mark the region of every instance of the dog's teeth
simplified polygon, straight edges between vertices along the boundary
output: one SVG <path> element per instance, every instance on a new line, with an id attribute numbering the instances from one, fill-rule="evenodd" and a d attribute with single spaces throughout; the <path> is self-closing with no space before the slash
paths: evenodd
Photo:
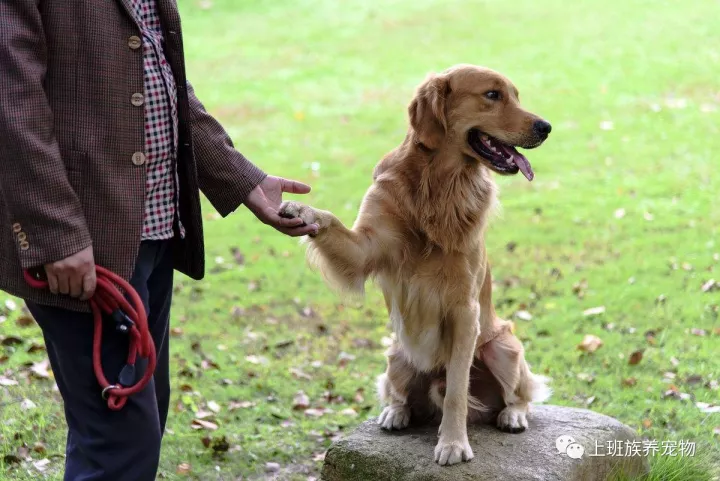
<path id="1" fill-rule="evenodd" d="M 484 136 L 481 136 L 481 139 L 485 141 L 488 141 L 489 139 L 490 138 L 486 135 L 482 135 Z"/>
<path id="2" fill-rule="evenodd" d="M 506 161 L 508 165 L 513 165 L 514 154 L 513 156 L 511 153 L 510 157 L 506 158 Z"/>

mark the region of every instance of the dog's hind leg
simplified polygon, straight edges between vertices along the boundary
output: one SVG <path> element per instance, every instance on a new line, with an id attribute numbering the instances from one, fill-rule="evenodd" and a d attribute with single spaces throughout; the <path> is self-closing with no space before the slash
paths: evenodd
<path id="1" fill-rule="evenodd" d="M 532 374 L 524 358 L 524 350 L 520 341 L 507 329 L 485 345 L 482 352 L 483 360 L 501 386 L 506 407 L 498 415 L 497 424 L 498 428 L 504 431 L 514 433 L 521 432 L 528 428 L 527 417 L 529 411 L 530 403 L 534 401 L 539 402 L 543 401 L 549 397 L 550 391 L 546 384 L 545 378 Z"/>
<path id="2" fill-rule="evenodd" d="M 382 403 L 386 405 L 378 419 L 378 423 L 386 430 L 398 430 L 406 428 L 410 421 L 410 408 L 408 404 L 408 397 L 410 393 L 411 383 L 416 374 L 416 370 L 405 358 L 401 348 L 398 344 L 393 344 L 386 353 L 388 363 L 386 371 L 378 377 L 378 393 Z"/>

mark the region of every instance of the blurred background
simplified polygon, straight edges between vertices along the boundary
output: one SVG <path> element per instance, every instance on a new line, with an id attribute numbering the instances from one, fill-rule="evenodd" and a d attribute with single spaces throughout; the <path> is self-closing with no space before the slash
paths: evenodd
<path id="1" fill-rule="evenodd" d="M 429 74 L 461 62 L 485 65 L 506 74 L 518 87 L 523 105 L 552 122 L 554 131 L 542 148 L 527 153 L 537 176 L 531 184 L 520 176 L 500 179 L 502 211 L 494 220 L 488 238 L 498 313 L 514 322 L 533 369 L 552 378 L 554 404 L 589 408 L 618 418 L 649 440 L 697 442 L 696 455 L 680 462 L 707 467 L 673 479 L 710 479 L 720 460 L 720 368 L 716 353 L 720 344 L 720 276 L 718 148 L 720 34 L 717 1 L 591 1 L 319 0 L 180 0 L 189 78 L 206 107 L 226 126 L 238 149 L 266 172 L 307 182 L 314 188 L 303 200 L 352 223 L 376 162 L 405 138 L 408 105 L 415 88 Z M 172 321 L 173 403 L 161 464 L 161 479 L 233 480 L 238 479 L 318 480 L 324 454 L 331 442 L 379 413 L 373 381 L 385 368 L 383 352 L 391 337 L 381 297 L 372 286 L 363 302 L 338 298 L 305 263 L 303 246 L 263 225 L 243 209 L 223 220 L 205 203 L 209 275 L 199 283 L 178 276 Z M 17 299 L 0 302 L 0 479 L 60 479 L 65 438 L 61 409 L 39 330 Z"/>

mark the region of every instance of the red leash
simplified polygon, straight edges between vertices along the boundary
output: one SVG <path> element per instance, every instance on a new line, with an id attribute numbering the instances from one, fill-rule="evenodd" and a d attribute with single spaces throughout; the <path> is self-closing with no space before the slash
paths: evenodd
<path id="1" fill-rule="evenodd" d="M 156 356 L 155 347 L 149 331 L 146 312 L 141 299 L 133 287 L 121 277 L 100 266 L 96 266 L 97 284 L 95 294 L 89 301 L 94 318 L 93 357 L 93 365 L 95 376 L 102 389 L 102 397 L 107 400 L 109 409 L 117 411 L 123 408 L 128 397 L 142 390 L 152 378 L 156 364 Z M 111 385 L 104 375 L 101 357 L 103 315 L 109 315 L 116 323 L 117 331 L 129 335 L 129 350 L 126 364 L 119 374 L 117 383 Z M 48 287 L 48 282 L 33 275 L 25 269 L 24 274 L 25 281 L 33 288 L 43 289 Z M 148 359 L 148 365 L 142 378 L 135 384 L 135 363 L 138 355 Z M 117 286 L 118 286 L 131 298 L 129 303 Z"/>

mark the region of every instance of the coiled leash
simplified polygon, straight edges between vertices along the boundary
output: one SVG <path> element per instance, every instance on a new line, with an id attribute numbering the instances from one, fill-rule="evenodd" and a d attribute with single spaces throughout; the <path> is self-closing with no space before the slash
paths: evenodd
<path id="1" fill-rule="evenodd" d="M 154 343 L 149 331 L 146 312 L 140 297 L 133 287 L 121 277 L 100 266 L 96 266 L 97 287 L 94 295 L 89 300 L 94 319 L 93 352 L 93 367 L 96 378 L 102 389 L 101 396 L 107 401 L 109 410 L 119 411 L 126 403 L 128 397 L 142 390 L 152 378 L 156 364 L 156 353 Z M 116 331 L 129 335 L 129 350 L 126 364 L 121 371 L 115 384 L 109 383 L 103 372 L 101 356 L 103 315 L 109 315 L 116 323 Z M 24 279 L 32 288 L 43 289 L 48 288 L 48 282 L 24 270 Z M 138 355 L 148 359 L 148 365 L 141 379 L 135 384 L 135 364 Z M 130 302 L 125 298 L 120 289 L 129 296 Z"/>

